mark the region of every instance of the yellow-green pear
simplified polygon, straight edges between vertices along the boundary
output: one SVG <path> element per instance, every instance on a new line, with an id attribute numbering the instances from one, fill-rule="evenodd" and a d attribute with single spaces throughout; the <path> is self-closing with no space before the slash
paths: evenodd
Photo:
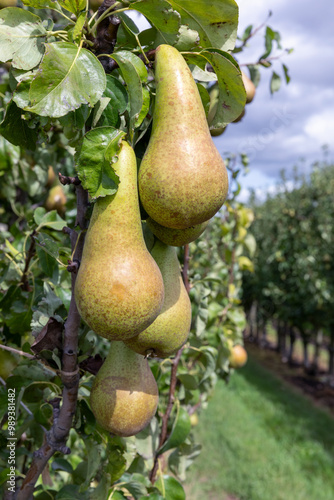
<path id="1" fill-rule="evenodd" d="M 184 229 L 179 229 L 167 228 L 159 224 L 150 217 L 146 220 L 147 225 L 155 236 L 161 241 L 167 245 L 174 246 L 182 246 L 191 242 L 197 239 L 203 232 L 210 221 L 206 221 L 200 224 Z"/>
<path id="2" fill-rule="evenodd" d="M 163 280 L 159 269 L 146 247 L 143 237 L 139 207 L 137 184 L 137 168 L 134 150 L 123 140 L 117 163 L 113 164 L 120 181 L 116 194 L 97 199 L 95 204 L 87 233 L 81 262 L 75 286 L 75 299 L 80 314 L 90 328 L 103 337 L 112 340 L 123 340 L 136 335 L 148 327 L 155 319 L 162 308 L 164 297 Z"/>
<path id="3" fill-rule="evenodd" d="M 56 210 L 60 215 L 64 215 L 66 207 L 67 198 L 62 185 L 58 184 L 51 188 L 46 199 L 45 203 L 45 207 L 47 211 Z"/>
<path id="4" fill-rule="evenodd" d="M 228 177 L 224 163 L 212 140 L 202 102 L 196 84 L 184 59 L 177 49 L 168 45 L 161 45 L 156 49 L 155 68 L 156 96 L 151 137 L 139 170 L 139 188 L 140 198 L 144 208 L 150 217 L 163 226 L 178 229 L 184 229 L 208 220 L 217 212 L 224 202 L 228 191 Z"/>
<path id="5" fill-rule="evenodd" d="M 97 374 L 91 390 L 90 402 L 92 411 L 98 423 L 106 430 L 116 435 L 125 437 L 135 435 L 148 425 L 156 411 L 159 397 L 157 384 L 146 359 L 130 349 L 122 342 L 112 342 L 107 358 Z"/>
<path id="6" fill-rule="evenodd" d="M 242 76 L 242 80 L 246 91 L 246 96 L 247 96 L 246 100 L 246 104 L 249 103 L 254 99 L 256 91 L 256 88 L 254 84 L 250 78 L 242 71 L 241 72 Z"/>
<path id="7" fill-rule="evenodd" d="M 179 349 L 186 341 L 189 334 L 191 322 L 191 304 L 181 276 L 180 267 L 175 248 L 156 240 L 151 252 L 161 271 L 163 277 L 165 290 L 165 298 L 163 307 L 161 312 L 154 322 L 144 331 L 137 336 L 126 341 L 126 345 L 138 353 L 143 355 L 150 354 L 162 358 L 168 357 Z"/>

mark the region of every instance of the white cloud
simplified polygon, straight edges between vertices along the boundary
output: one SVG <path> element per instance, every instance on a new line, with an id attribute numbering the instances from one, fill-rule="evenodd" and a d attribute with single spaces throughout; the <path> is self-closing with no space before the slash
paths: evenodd
<path id="1" fill-rule="evenodd" d="M 326 144 L 332 144 L 334 136 L 334 107 L 332 108 L 326 109 L 319 113 L 313 115 L 308 118 L 304 127 L 305 133 L 312 139 L 316 141 L 320 146 Z"/>

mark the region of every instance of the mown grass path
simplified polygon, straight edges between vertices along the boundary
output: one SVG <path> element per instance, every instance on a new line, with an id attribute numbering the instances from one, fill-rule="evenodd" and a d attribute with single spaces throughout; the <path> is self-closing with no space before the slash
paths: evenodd
<path id="1" fill-rule="evenodd" d="M 311 401 L 250 358 L 247 365 L 241 370 L 233 375 L 229 384 L 219 383 L 207 410 L 202 412 L 199 423 L 195 430 L 196 437 L 203 447 L 202 453 L 193 465 L 187 476 L 187 500 L 223 500 L 236 497 L 241 500 L 334 500 L 334 419 L 329 413 L 315 406 Z"/>

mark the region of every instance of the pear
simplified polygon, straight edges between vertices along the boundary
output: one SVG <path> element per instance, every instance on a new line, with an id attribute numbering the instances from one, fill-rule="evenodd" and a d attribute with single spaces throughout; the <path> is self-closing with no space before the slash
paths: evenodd
<path id="1" fill-rule="evenodd" d="M 224 163 L 211 137 L 202 103 L 196 84 L 184 59 L 177 49 L 168 45 L 160 45 L 156 50 L 155 68 L 156 96 L 151 137 L 139 169 L 139 191 L 142 204 L 149 216 L 162 226 L 178 229 L 185 229 L 208 220 L 217 212 L 224 202 L 228 191 L 228 177 Z"/>
<path id="2" fill-rule="evenodd" d="M 241 72 L 242 76 L 242 80 L 246 91 L 246 96 L 247 96 L 246 100 L 246 104 L 249 103 L 254 99 L 256 91 L 256 88 L 254 84 L 250 78 L 242 71 Z"/>
<path id="3" fill-rule="evenodd" d="M 206 221 L 201 224 L 196 225 L 189 228 L 183 229 L 179 229 L 167 228 L 155 222 L 151 217 L 146 220 L 147 225 L 155 236 L 161 241 L 167 245 L 174 246 L 182 246 L 191 242 L 197 239 L 203 232 L 210 221 Z"/>
<path id="4" fill-rule="evenodd" d="M 45 207 L 47 211 L 56 210 L 60 215 L 64 215 L 65 213 L 67 198 L 63 188 L 61 185 L 56 185 L 51 188 L 48 194 L 47 198 L 45 202 Z"/>
<path id="5" fill-rule="evenodd" d="M 159 268 L 147 249 L 143 237 L 139 207 L 137 184 L 137 169 L 134 151 L 126 142 L 122 142 L 118 160 L 113 166 L 120 180 L 116 194 L 97 199 L 95 203 L 89 227 L 87 231 L 83 254 L 75 286 L 75 298 L 79 313 L 92 330 L 101 336 L 111 340 L 123 340 L 136 335 L 147 328 L 155 319 L 162 308 L 164 297 L 163 281 Z"/>
<path id="6" fill-rule="evenodd" d="M 231 350 L 231 352 L 229 358 L 230 367 L 235 369 L 243 367 L 246 363 L 248 358 L 247 353 L 243 346 L 238 344 L 234 346 L 233 346 Z"/>
<path id="7" fill-rule="evenodd" d="M 156 381 L 149 367 L 147 359 L 131 350 L 122 342 L 112 342 L 107 358 L 97 374 L 91 390 L 90 401 L 92 411 L 98 423 L 106 430 L 119 436 L 125 437 L 135 435 L 146 427 L 155 414 L 158 403 L 158 389 Z"/>
<path id="8" fill-rule="evenodd" d="M 168 357 L 179 349 L 186 341 L 189 334 L 191 322 L 191 305 L 189 297 L 184 285 L 180 271 L 180 267 L 175 248 L 156 240 L 151 252 L 161 271 L 163 277 L 165 290 L 165 298 L 163 307 L 161 312 L 154 322 L 144 331 L 137 336 L 125 341 L 126 345 L 138 353 L 144 355 L 150 354 L 162 358 Z"/>

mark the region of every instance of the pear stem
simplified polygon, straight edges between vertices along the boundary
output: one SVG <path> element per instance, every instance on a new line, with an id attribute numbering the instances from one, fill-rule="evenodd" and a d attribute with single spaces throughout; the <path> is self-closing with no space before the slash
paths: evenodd
<path id="1" fill-rule="evenodd" d="M 34 487 L 40 475 L 43 471 L 49 460 L 56 451 L 66 454 L 70 454 L 70 449 L 65 445 L 71 428 L 73 417 L 75 413 L 79 383 L 79 369 L 77 361 L 78 337 L 80 322 L 80 316 L 75 302 L 74 293 L 74 288 L 76 277 L 76 272 L 71 274 L 72 295 L 67 319 L 64 328 L 62 367 L 61 376 L 63 384 L 62 401 L 61 408 L 58 403 L 52 406 L 54 407 L 53 424 L 51 430 L 46 433 L 44 443 L 40 449 L 34 452 L 33 458 L 32 462 L 19 491 L 18 490 L 17 500 L 29 500 L 33 497 Z M 81 185 L 76 186 L 77 202 L 77 223 L 82 231 L 81 236 L 77 242 L 78 235 L 74 230 L 70 234 L 72 253 L 75 249 L 74 258 L 80 261 L 82 254 L 84 243 L 85 231 L 87 222 L 85 217 L 88 204 L 88 195 Z"/>

